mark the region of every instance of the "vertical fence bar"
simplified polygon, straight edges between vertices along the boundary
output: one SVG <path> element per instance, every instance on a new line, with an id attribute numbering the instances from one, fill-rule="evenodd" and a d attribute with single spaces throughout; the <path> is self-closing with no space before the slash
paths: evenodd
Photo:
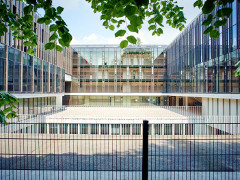
<path id="1" fill-rule="evenodd" d="M 148 180 L 148 122 L 149 121 L 145 120 L 143 122 L 143 150 L 142 165 L 142 180 Z"/>

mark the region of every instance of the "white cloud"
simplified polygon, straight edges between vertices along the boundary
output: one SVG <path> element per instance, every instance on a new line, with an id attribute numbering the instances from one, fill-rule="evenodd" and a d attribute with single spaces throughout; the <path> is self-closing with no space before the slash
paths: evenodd
<path id="1" fill-rule="evenodd" d="M 71 43 L 71 45 L 80 44 L 80 41 L 78 40 L 73 36 Z"/>
<path id="2" fill-rule="evenodd" d="M 69 11 L 78 10 L 79 8 L 83 8 L 82 7 L 87 5 L 88 3 L 84 0 L 70 0 L 72 1 L 66 0 L 53 0 L 53 5 L 56 6 L 60 6 L 64 7 L 64 11 Z"/>
<path id="3" fill-rule="evenodd" d="M 94 33 L 90 35 L 83 38 L 83 41 L 95 41 L 99 39 L 99 36 Z"/>

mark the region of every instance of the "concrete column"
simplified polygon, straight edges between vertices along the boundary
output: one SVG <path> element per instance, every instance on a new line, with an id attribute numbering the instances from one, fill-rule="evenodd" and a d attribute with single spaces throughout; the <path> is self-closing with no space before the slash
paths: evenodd
<path id="1" fill-rule="evenodd" d="M 101 135 L 101 126 L 102 125 L 98 124 L 98 127 L 99 133 L 97 134 Z"/>
<path id="2" fill-rule="evenodd" d="M 143 135 L 143 125 L 141 123 L 140 125 L 141 133 L 140 131 L 141 134 L 139 135 Z"/>
<path id="3" fill-rule="evenodd" d="M 212 116 L 213 114 L 213 100 L 214 99 L 210 98 L 208 100 L 208 106 L 209 110 L 208 111 L 208 115 Z M 217 108 L 216 106 L 215 108 Z"/>
<path id="4" fill-rule="evenodd" d="M 183 106 L 188 106 L 188 97 L 183 97 Z"/>
<path id="5" fill-rule="evenodd" d="M 48 135 L 49 133 L 49 123 L 45 124 L 47 125 L 46 128 L 47 128 L 46 131 Z"/>
<path id="6" fill-rule="evenodd" d="M 60 124 L 57 124 L 57 134 L 60 134 Z"/>
<path id="7" fill-rule="evenodd" d="M 218 102 L 218 114 L 219 116 L 223 116 L 224 114 L 224 104 L 223 99 L 220 99 L 219 97 Z M 215 106 L 214 105 L 214 107 L 215 107 Z"/>
<path id="8" fill-rule="evenodd" d="M 120 124 L 120 135 L 122 135 L 122 124 Z"/>
<path id="9" fill-rule="evenodd" d="M 230 115 L 233 116 L 237 116 L 237 100 L 235 99 L 230 99 Z"/>
<path id="10" fill-rule="evenodd" d="M 229 116 L 230 115 L 230 111 L 228 110 L 230 110 L 230 106 L 229 99 L 224 99 L 224 110 L 223 115 L 225 116 Z"/>
<path id="11" fill-rule="evenodd" d="M 164 135 L 164 124 L 162 124 L 162 135 Z"/>
<path id="12" fill-rule="evenodd" d="M 72 124 L 68 124 L 67 129 L 67 134 L 70 134 L 70 125 Z"/>
<path id="13" fill-rule="evenodd" d="M 183 124 L 183 130 L 182 135 L 185 135 L 185 124 Z"/>
<path id="14" fill-rule="evenodd" d="M 152 124 L 151 127 L 152 131 L 152 135 L 156 134 L 153 132 L 155 131 L 154 128 L 154 124 Z"/>
<path id="15" fill-rule="evenodd" d="M 8 91 L 8 47 L 9 46 L 5 45 L 5 71 L 6 69 L 5 74 L 5 78 L 4 76 L 5 84 L 4 82 L 5 86 L 4 90 L 7 91 Z"/>
<path id="16" fill-rule="evenodd" d="M 56 105 L 58 106 L 62 106 L 62 96 L 56 96 Z"/>
<path id="17" fill-rule="evenodd" d="M 20 79 L 20 80 L 19 84 L 20 86 L 19 89 L 21 93 L 23 91 L 22 87 L 23 81 L 23 53 L 21 50 L 20 59 L 20 77 L 19 75 Z"/>
<path id="18" fill-rule="evenodd" d="M 88 135 L 90 135 L 90 124 L 88 124 Z"/>
<path id="19" fill-rule="evenodd" d="M 172 124 L 172 135 L 175 135 L 175 124 Z"/>
<path id="20" fill-rule="evenodd" d="M 236 100 L 239 101 L 237 103 L 238 109 L 237 116 L 240 116 L 240 99 Z"/>
<path id="21" fill-rule="evenodd" d="M 202 115 L 205 116 L 209 115 L 209 99 L 207 98 L 202 98 Z"/>
<path id="22" fill-rule="evenodd" d="M 113 125 L 109 124 L 109 135 L 113 134 L 112 133 L 112 126 Z"/>
<path id="23" fill-rule="evenodd" d="M 89 99 L 90 97 L 89 96 L 85 96 L 85 105 L 88 106 L 89 106 Z"/>
<path id="24" fill-rule="evenodd" d="M 130 124 L 130 135 L 132 135 L 132 124 Z"/>
<path id="25" fill-rule="evenodd" d="M 176 96 L 176 106 L 179 106 L 179 96 Z"/>
<path id="26" fill-rule="evenodd" d="M 80 134 L 80 124 L 77 124 L 78 128 L 78 134 Z"/>
<path id="27" fill-rule="evenodd" d="M 213 107 L 212 105 L 213 109 L 212 107 L 213 112 L 212 110 L 213 113 L 212 114 L 213 116 L 217 116 L 218 114 L 218 107 L 219 109 L 218 104 L 218 99 L 216 98 L 211 99 L 213 100 Z"/>

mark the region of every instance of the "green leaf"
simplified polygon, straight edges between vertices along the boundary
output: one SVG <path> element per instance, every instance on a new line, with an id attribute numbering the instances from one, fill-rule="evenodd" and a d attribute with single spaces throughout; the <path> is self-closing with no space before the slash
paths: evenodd
<path id="1" fill-rule="evenodd" d="M 213 26 L 211 26 L 207 28 L 204 32 L 204 34 L 208 34 L 209 33 L 213 30 Z"/>
<path id="2" fill-rule="evenodd" d="M 138 28 L 137 27 L 132 25 L 128 25 L 127 27 L 129 30 L 129 31 L 138 33 Z"/>
<path id="3" fill-rule="evenodd" d="M 127 40 L 123 40 L 122 42 L 121 40 L 120 46 L 122 49 L 128 46 L 128 41 Z"/>
<path id="4" fill-rule="evenodd" d="M 220 35 L 220 32 L 217 30 L 215 29 L 209 32 L 211 33 L 209 34 L 211 38 L 217 39 Z"/>
<path id="5" fill-rule="evenodd" d="M 126 32 L 126 30 L 120 30 L 115 33 L 115 37 L 124 36 Z"/>
<path id="6" fill-rule="evenodd" d="M 200 8 L 204 5 L 203 4 L 202 0 L 198 0 L 194 3 L 194 7 L 198 6 L 196 7 Z"/>
<path id="7" fill-rule="evenodd" d="M 29 5 L 25 7 L 24 8 L 23 10 L 25 15 L 29 14 L 33 9 L 33 6 L 31 5 Z"/>
<path id="8" fill-rule="evenodd" d="M 155 20 L 159 25 L 162 25 L 163 20 L 163 16 L 160 14 L 158 14 Z"/>
<path id="9" fill-rule="evenodd" d="M 31 48 L 30 48 L 26 51 L 27 53 L 28 54 L 33 56 L 34 54 L 34 50 Z"/>
<path id="10" fill-rule="evenodd" d="M 58 27 L 56 24 L 52 24 L 51 26 L 50 24 L 50 31 L 57 31 Z"/>
<path id="11" fill-rule="evenodd" d="M 45 19 L 45 24 L 48 25 L 51 23 L 51 20 L 48 18 Z"/>
<path id="12" fill-rule="evenodd" d="M 57 51 L 62 52 L 62 47 L 58 45 L 56 45 L 56 49 Z"/>
<path id="13" fill-rule="evenodd" d="M 50 42 L 46 44 L 45 43 L 45 48 L 46 50 L 49 49 L 51 50 L 55 48 L 55 43 Z"/>
<path id="14" fill-rule="evenodd" d="M 127 5 L 125 9 L 124 8 L 124 12 L 127 17 L 130 16 L 134 15 L 136 12 L 137 8 L 135 6 Z"/>
<path id="15" fill-rule="evenodd" d="M 215 3 L 214 5 L 215 2 L 212 0 L 206 0 L 202 8 L 202 13 L 204 14 L 208 14 L 212 12 L 215 7 Z"/>
<path id="16" fill-rule="evenodd" d="M 24 46 L 32 46 L 32 43 L 30 41 L 26 41 L 25 43 L 24 41 Z"/>
<path id="17" fill-rule="evenodd" d="M 111 19 L 112 24 L 113 23 L 117 23 L 118 21 L 114 19 Z"/>
<path id="18" fill-rule="evenodd" d="M 221 8 L 223 9 L 219 9 L 216 14 L 216 16 L 221 17 L 225 17 L 223 16 L 229 17 L 230 17 L 230 16 L 232 12 L 232 8 Z"/>
<path id="19" fill-rule="evenodd" d="M 211 24 L 211 23 L 213 19 L 213 15 L 211 14 L 209 15 L 208 15 L 207 19 L 203 21 L 202 25 L 207 26 L 210 24 Z"/>
<path id="20" fill-rule="evenodd" d="M 40 24 L 46 23 L 45 22 L 46 19 L 44 18 L 40 18 L 36 21 Z"/>
<path id="21" fill-rule="evenodd" d="M 57 14 L 61 14 L 64 9 L 63 7 L 59 6 L 57 8 Z"/>
<path id="22" fill-rule="evenodd" d="M 110 24 L 109 29 L 113 31 L 115 28 L 112 24 L 111 26 Z"/>
<path id="23" fill-rule="evenodd" d="M 151 30 L 155 30 L 156 29 L 156 25 L 153 25 L 149 26 L 148 30 L 151 31 Z"/>
<path id="24" fill-rule="evenodd" d="M 69 43 L 70 43 L 71 39 L 72 41 L 72 36 L 68 33 L 66 33 L 62 35 L 62 39 L 65 45 Z"/>
<path id="25" fill-rule="evenodd" d="M 130 43 L 135 44 L 136 44 L 137 40 L 134 36 L 128 36 L 127 39 Z"/>
<path id="26" fill-rule="evenodd" d="M 219 28 L 221 26 L 225 25 L 227 23 L 227 19 L 223 19 L 221 20 L 217 20 L 214 24 L 215 28 Z"/>
<path id="27" fill-rule="evenodd" d="M 50 36 L 49 41 L 52 41 L 58 38 L 58 35 L 55 33 L 54 33 Z"/>

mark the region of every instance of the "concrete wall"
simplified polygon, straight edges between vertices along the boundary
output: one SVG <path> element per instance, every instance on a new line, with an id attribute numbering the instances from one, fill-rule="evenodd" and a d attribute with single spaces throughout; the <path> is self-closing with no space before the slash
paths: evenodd
<path id="1" fill-rule="evenodd" d="M 214 116 L 239 116 L 240 114 L 240 100 L 232 99 L 213 98 L 202 98 L 202 115 L 207 116 L 205 115 Z"/>

